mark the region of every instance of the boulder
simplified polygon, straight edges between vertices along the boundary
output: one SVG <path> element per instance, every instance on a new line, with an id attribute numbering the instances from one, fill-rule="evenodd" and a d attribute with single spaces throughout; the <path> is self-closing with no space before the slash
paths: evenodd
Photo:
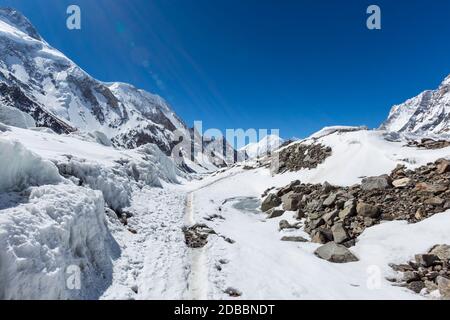
<path id="1" fill-rule="evenodd" d="M 327 234 L 323 229 L 315 229 L 317 230 L 313 231 L 311 238 L 311 242 L 320 244 L 324 244 L 330 241 L 331 241 L 332 236 L 331 234 Z"/>
<path id="2" fill-rule="evenodd" d="M 442 298 L 447 300 L 450 299 L 450 279 L 446 278 L 442 276 L 438 276 L 436 280 L 437 285 Z"/>
<path id="3" fill-rule="evenodd" d="M 395 188 L 403 188 L 407 186 L 411 183 L 411 179 L 409 178 L 402 178 L 400 179 L 394 180 L 392 183 Z"/>
<path id="4" fill-rule="evenodd" d="M 336 224 L 332 226 L 331 230 L 333 235 L 334 242 L 340 244 L 348 240 L 349 237 L 347 231 L 343 225 L 342 223 L 336 223 Z"/>
<path id="5" fill-rule="evenodd" d="M 440 259 L 444 261 L 446 261 L 450 260 L 450 246 L 445 244 L 441 245 L 437 245 L 433 247 L 430 251 L 431 254 L 435 255 Z"/>
<path id="6" fill-rule="evenodd" d="M 444 204 L 445 202 L 445 200 L 439 197 L 432 197 L 425 200 L 424 203 L 427 204 L 435 206 L 440 206 Z"/>
<path id="7" fill-rule="evenodd" d="M 419 294 L 425 287 L 425 283 L 422 281 L 413 281 L 407 284 L 407 288 Z"/>
<path id="8" fill-rule="evenodd" d="M 328 243 L 320 247 L 314 252 L 316 256 L 327 261 L 335 263 L 346 263 L 351 262 L 358 261 L 358 258 L 348 249 L 344 246 L 333 242 L 328 242 Z"/>
<path id="9" fill-rule="evenodd" d="M 340 210 L 336 209 L 329 212 L 328 212 L 322 216 L 323 220 L 327 223 L 330 221 L 331 223 L 338 215 Z"/>
<path id="10" fill-rule="evenodd" d="M 407 283 L 415 281 L 419 281 L 421 278 L 419 274 L 417 272 L 413 271 L 405 271 L 403 275 L 403 280 L 407 282 Z"/>
<path id="11" fill-rule="evenodd" d="M 333 190 L 334 187 L 329 183 L 326 181 L 325 181 L 322 186 L 322 190 L 324 193 L 328 193 L 332 190 Z"/>
<path id="12" fill-rule="evenodd" d="M 437 184 L 433 184 L 424 182 L 420 182 L 415 185 L 415 189 L 416 191 L 429 193 L 438 194 L 443 192 L 446 191 L 447 187 L 445 185 Z"/>
<path id="13" fill-rule="evenodd" d="M 294 228 L 294 226 L 293 226 L 286 220 L 281 220 L 279 223 L 279 228 L 280 230 Z"/>
<path id="14" fill-rule="evenodd" d="M 271 193 L 265 198 L 261 205 L 261 210 L 264 212 L 266 212 L 272 208 L 279 206 L 281 203 L 281 199 L 277 196 L 275 194 Z"/>
<path id="15" fill-rule="evenodd" d="M 432 266 L 437 262 L 439 261 L 439 257 L 437 255 L 433 254 L 417 254 L 416 253 L 415 258 L 416 263 L 424 267 L 428 267 Z"/>
<path id="16" fill-rule="evenodd" d="M 339 217 L 341 220 L 345 220 L 348 217 L 354 216 L 356 213 L 356 203 L 354 199 L 352 199 L 345 202 L 344 207 L 339 213 Z"/>
<path id="17" fill-rule="evenodd" d="M 392 180 L 390 176 L 386 175 L 380 175 L 382 176 L 373 177 L 369 177 L 362 180 L 361 184 L 361 188 L 366 191 L 378 189 L 387 189 L 392 187 Z"/>
<path id="18" fill-rule="evenodd" d="M 432 281 L 428 280 L 425 280 L 424 282 L 425 286 L 430 293 L 436 290 L 438 290 L 438 288 L 437 284 Z"/>
<path id="19" fill-rule="evenodd" d="M 322 204 L 325 207 L 329 207 L 335 204 L 336 198 L 337 200 L 337 195 L 334 193 L 331 194 L 326 198 Z"/>
<path id="20" fill-rule="evenodd" d="M 450 172 L 450 160 L 444 159 L 438 159 L 440 160 L 436 161 L 437 165 L 437 173 L 439 174 L 443 174 L 447 172 Z"/>
<path id="21" fill-rule="evenodd" d="M 290 184 L 288 185 L 284 187 L 283 187 L 276 192 L 276 195 L 279 197 L 281 197 L 286 194 L 292 191 L 293 186 L 291 185 L 293 184 Z"/>
<path id="22" fill-rule="evenodd" d="M 284 210 L 272 208 L 267 211 L 267 218 L 270 219 L 282 216 L 285 212 Z"/>
<path id="23" fill-rule="evenodd" d="M 380 215 L 380 211 L 378 207 L 376 206 L 361 202 L 357 204 L 356 210 L 358 215 L 365 217 L 376 218 Z"/>
<path id="24" fill-rule="evenodd" d="M 290 192 L 282 197 L 281 199 L 283 204 L 283 209 L 287 211 L 293 211 L 297 210 L 302 196 L 301 194 L 295 193 L 291 191 L 292 192 Z"/>
<path id="25" fill-rule="evenodd" d="M 310 212 L 318 210 L 320 210 L 322 206 L 322 201 L 319 199 L 312 199 L 312 200 L 308 202 L 306 206 L 306 210 Z"/>
<path id="26" fill-rule="evenodd" d="M 296 242 L 308 242 L 308 240 L 300 236 L 283 236 L 281 239 L 281 241 Z"/>
<path id="27" fill-rule="evenodd" d="M 325 224 L 325 221 L 321 218 L 317 218 L 319 219 L 312 220 L 310 221 L 308 225 L 309 225 L 310 229 L 313 230 Z"/>

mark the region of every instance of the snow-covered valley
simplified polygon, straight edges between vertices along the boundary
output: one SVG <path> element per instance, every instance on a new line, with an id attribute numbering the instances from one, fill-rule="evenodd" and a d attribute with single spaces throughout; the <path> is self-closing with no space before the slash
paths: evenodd
<path id="1" fill-rule="evenodd" d="M 0 278 L 3 299 L 37 298 L 64 299 L 400 299 L 424 298 L 405 288 L 393 285 L 385 279 L 396 275 L 388 264 L 406 261 L 440 243 L 449 243 L 450 210 L 413 224 L 402 221 L 387 221 L 366 229 L 351 249 L 360 260 L 356 262 L 337 264 L 319 259 L 314 253 L 320 243 L 279 241 L 284 236 L 300 236 L 310 241 L 310 237 L 302 228 L 279 230 L 279 224 L 282 219 L 303 225 L 305 220 L 296 220 L 294 211 L 288 211 L 278 218 L 269 219 L 260 209 L 261 195 L 268 187 L 281 187 L 296 179 L 309 183 L 330 183 L 344 186 L 359 183 L 363 177 L 388 173 L 400 163 L 415 168 L 450 155 L 450 149 L 420 150 L 385 140 L 382 132 L 366 130 L 325 135 L 320 142 L 333 148 L 333 154 L 316 168 L 273 175 L 270 169 L 256 166 L 252 170 L 242 164 L 194 179 L 170 166 L 170 160 L 161 169 L 163 154 L 152 163 L 153 152 L 123 151 L 70 136 L 4 126 L 0 138 L 2 145 L 0 174 L 2 180 L 0 237 L 5 244 L 0 255 L 2 263 Z M 183 228 L 202 223 L 213 230 L 203 248 L 191 248 L 186 245 Z M 67 285 L 67 269 L 74 265 L 81 268 L 81 290 L 72 290 Z M 149 166 L 160 166 L 150 179 L 142 174 L 149 170 L 140 161 L 148 162 Z M 137 164 L 129 171 L 128 164 Z M 44 295 L 41 290 L 44 285 L 47 289 Z M 116 215 L 119 211 L 125 220 Z"/>
<path id="2" fill-rule="evenodd" d="M 392 108 L 391 113 L 380 129 L 346 126 L 326 127 L 303 140 L 285 141 L 275 135 L 269 135 L 236 151 L 226 140 L 207 137 L 186 125 L 162 98 L 124 83 L 106 83 L 94 79 L 63 54 L 45 42 L 26 18 L 14 9 L 0 9 L 0 208 L 0 299 L 109 299 L 132 300 L 165 299 L 426 299 L 450 298 L 450 157 L 448 93 L 449 77 L 434 91 L 429 91 Z M 175 152 L 179 137 L 190 142 Z"/>

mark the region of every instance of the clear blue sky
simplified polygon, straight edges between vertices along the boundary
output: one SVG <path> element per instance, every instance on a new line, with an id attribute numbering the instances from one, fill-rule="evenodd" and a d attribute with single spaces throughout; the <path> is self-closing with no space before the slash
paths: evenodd
<path id="1" fill-rule="evenodd" d="M 425 89 L 435 88 L 450 71 L 450 0 L 345 1 L 331 0 L 72 0 L 0 0 L 0 5 L 15 7 L 27 15 L 49 43 L 63 52 L 89 73 L 100 80 L 128 82 L 161 95 L 169 101 L 176 112 L 190 125 L 196 120 L 202 120 L 207 128 L 279 128 L 283 137 L 302 137 L 325 126 L 338 124 L 378 126 L 386 116 L 391 106 L 417 94 Z M 82 10 L 82 31 L 71 31 L 65 28 L 66 9 L 69 4 L 78 4 Z M 366 9 L 369 4 L 378 4 L 382 11 L 382 31 L 371 31 L 366 28 Z"/>

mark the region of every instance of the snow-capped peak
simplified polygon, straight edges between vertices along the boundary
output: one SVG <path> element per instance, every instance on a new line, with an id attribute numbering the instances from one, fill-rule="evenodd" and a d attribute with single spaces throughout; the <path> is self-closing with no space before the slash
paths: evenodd
<path id="1" fill-rule="evenodd" d="M 388 119 L 381 125 L 380 129 L 394 132 L 398 132 L 422 136 L 450 134 L 450 75 L 440 84 L 438 89 L 425 91 L 401 104 L 393 106 L 390 112 Z"/>
<path id="2" fill-rule="evenodd" d="M 283 144 L 284 140 L 277 135 L 270 134 L 272 135 L 267 135 L 261 139 L 257 142 L 252 142 L 238 150 L 241 152 L 245 152 L 250 159 L 266 155 L 271 152 L 279 148 Z"/>
<path id="3" fill-rule="evenodd" d="M 0 20 L 2 20 L 29 36 L 37 40 L 42 41 L 41 37 L 37 31 L 31 23 L 26 17 L 16 10 L 11 8 L 0 8 Z"/>

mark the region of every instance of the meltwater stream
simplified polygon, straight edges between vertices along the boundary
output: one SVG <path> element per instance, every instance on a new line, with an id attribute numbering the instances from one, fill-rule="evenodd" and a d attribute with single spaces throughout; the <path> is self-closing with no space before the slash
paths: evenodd
<path id="1" fill-rule="evenodd" d="M 261 205 L 261 200 L 255 197 L 234 197 L 228 199 L 223 202 L 223 204 L 230 202 L 232 203 L 232 207 L 238 210 L 243 211 L 255 213 L 255 214 L 260 213 L 259 209 Z"/>

